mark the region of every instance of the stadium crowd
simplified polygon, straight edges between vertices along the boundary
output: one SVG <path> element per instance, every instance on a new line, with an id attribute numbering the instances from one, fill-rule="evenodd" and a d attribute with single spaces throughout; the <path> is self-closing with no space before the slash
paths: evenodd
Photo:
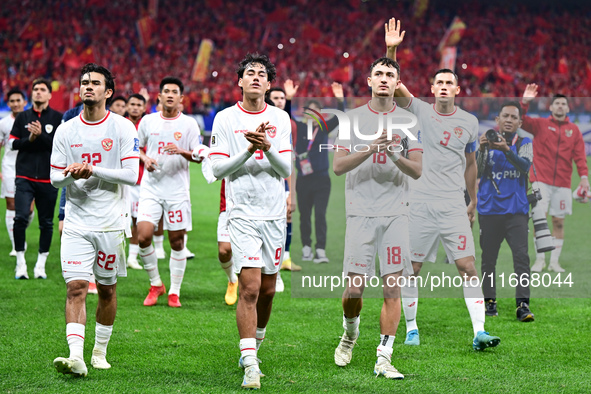
<path id="1" fill-rule="evenodd" d="M 265 52 L 276 61 L 279 87 L 288 78 L 299 84 L 298 96 L 331 97 L 330 83 L 335 80 L 345 84 L 347 96 L 368 95 L 365 79 L 367 64 L 382 54 L 379 45 L 371 45 L 381 38 L 384 20 L 376 22 L 378 16 L 396 14 L 406 22 L 404 28 L 408 32 L 405 50 L 399 53 L 403 82 L 418 96 L 430 96 L 426 77 L 440 64 L 436 48 L 452 18 L 457 15 L 468 25 L 458 47 L 457 69 L 464 83 L 461 96 L 519 97 L 527 81 L 537 81 L 544 97 L 559 92 L 571 97 L 588 97 L 591 92 L 591 65 L 586 56 L 591 39 L 590 4 L 581 4 L 558 13 L 547 4 L 532 9 L 523 4 L 464 3 L 457 7 L 433 0 L 422 17 L 413 19 L 413 2 L 373 2 L 325 0 L 318 2 L 298 0 L 295 4 L 265 0 L 223 3 L 215 0 L 179 1 L 171 8 L 162 3 L 152 23 L 147 23 L 148 39 L 141 40 L 136 23 L 150 12 L 131 0 L 108 2 L 87 0 L 82 7 L 79 2 L 30 0 L 25 3 L 7 3 L 0 12 L 1 96 L 11 87 L 18 87 L 26 91 L 33 78 L 41 76 L 58 81 L 62 85 L 52 103 L 56 109 L 68 109 L 70 93 L 77 90 L 79 67 L 89 61 L 98 61 L 111 69 L 116 76 L 119 92 L 130 94 L 145 86 L 154 100 L 158 92 L 158 82 L 166 75 L 175 75 L 190 82 L 192 67 L 202 39 L 209 38 L 215 43 L 206 81 L 188 83 L 184 104 L 187 113 L 205 112 L 208 107 L 224 108 L 240 99 L 235 88 L 234 60 L 246 51 Z M 575 101 L 570 109 L 590 110 L 584 102 Z M 57 103 L 62 96 L 64 104 Z"/>

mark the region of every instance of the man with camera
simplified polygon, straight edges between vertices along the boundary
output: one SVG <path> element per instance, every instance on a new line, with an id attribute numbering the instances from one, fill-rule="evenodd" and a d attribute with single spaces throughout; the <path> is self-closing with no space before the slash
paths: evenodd
<path id="1" fill-rule="evenodd" d="M 533 159 L 532 141 L 528 138 L 521 138 L 515 133 L 521 125 L 521 105 L 517 102 L 507 102 L 502 105 L 499 115 L 495 119 L 500 131 L 489 130 L 481 136 L 479 154 L 477 158 L 479 183 L 477 210 L 480 228 L 480 245 L 482 250 L 481 269 L 483 277 L 482 287 L 485 299 L 487 316 L 498 316 L 495 285 L 497 257 L 502 241 L 506 240 L 512 251 L 514 270 L 518 280 L 516 291 L 517 319 L 523 322 L 534 321 L 534 315 L 529 308 L 530 288 L 525 283 L 529 284 L 530 272 L 528 250 L 528 215 L 529 207 L 527 193 L 527 174 Z"/>

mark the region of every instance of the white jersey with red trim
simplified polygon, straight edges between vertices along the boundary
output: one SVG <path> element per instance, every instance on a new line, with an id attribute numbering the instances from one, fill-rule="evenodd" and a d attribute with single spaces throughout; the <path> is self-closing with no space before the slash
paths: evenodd
<path id="1" fill-rule="evenodd" d="M 71 164 L 86 161 L 94 167 L 113 169 L 121 169 L 123 161 L 133 159 L 139 160 L 139 143 L 136 130 L 132 122 L 116 114 L 107 111 L 107 115 L 100 121 L 92 123 L 84 120 L 82 114 L 60 125 L 57 130 L 54 139 L 51 160 L 51 168 L 62 170 Z M 111 231 L 124 230 L 127 224 L 127 207 L 124 196 L 124 185 L 111 183 L 92 176 L 88 179 L 80 179 L 67 186 L 64 228 L 84 229 L 91 231 Z"/>
<path id="2" fill-rule="evenodd" d="M 164 147 L 169 144 L 173 144 L 180 148 L 191 152 L 200 142 L 200 130 L 196 120 L 182 113 L 173 118 L 164 118 L 161 111 L 144 116 L 138 128 L 138 134 L 141 148 L 146 148 L 146 155 L 158 162 L 158 170 L 150 172 L 145 171 L 141 182 L 141 189 L 140 194 L 149 194 L 159 199 L 164 199 L 168 201 L 181 201 L 190 199 L 189 161 L 180 155 L 170 155 L 163 152 Z"/>
<path id="3" fill-rule="evenodd" d="M 15 119 L 12 114 L 5 117 L 0 120 L 0 139 L 4 148 L 5 152 L 2 161 L 2 172 L 10 171 L 11 172 L 15 172 L 15 168 L 16 158 L 19 151 L 12 150 L 12 145 L 9 141 L 10 135 Z"/>
<path id="4" fill-rule="evenodd" d="M 370 217 L 393 216 L 409 213 L 409 201 L 410 177 L 402 172 L 387 155 L 384 150 L 371 156 L 358 166 L 346 174 L 345 196 L 346 200 L 346 216 L 359 216 Z M 407 111 L 395 106 L 390 112 L 381 114 L 373 110 L 368 104 L 346 112 L 350 119 L 357 119 L 359 130 L 363 135 L 375 135 L 379 127 L 379 117 L 384 115 L 400 117 L 400 124 L 408 123 L 414 116 Z M 346 140 L 338 138 L 335 143 L 339 148 L 352 152 L 367 150 L 367 146 L 375 139 L 367 140 L 360 139 L 351 129 L 350 139 Z M 395 143 L 403 146 L 407 152 L 422 151 L 421 143 L 417 140 L 411 140 L 401 130 L 393 130 L 392 138 Z M 408 129 L 416 138 L 420 132 L 418 125 Z"/>
<path id="5" fill-rule="evenodd" d="M 272 167 L 270 163 L 262 151 L 257 151 L 241 168 L 226 178 L 226 196 L 228 219 L 239 217 L 258 220 L 274 220 L 284 218 L 286 213 L 286 204 L 284 180 Z M 285 111 L 265 104 L 265 108 L 258 112 L 249 112 L 238 103 L 217 114 L 214 121 L 212 133 L 210 156 L 220 155 L 230 157 L 245 151 L 250 144 L 243 135 L 248 131 L 255 131 L 260 124 L 268 121 L 270 126 L 276 127 L 267 131 L 267 138 L 279 153 L 292 152 L 291 133 L 291 124 L 289 116 Z"/>
<path id="6" fill-rule="evenodd" d="M 466 164 L 465 152 L 474 152 L 473 144 L 478 138 L 478 118 L 456 106 L 453 112 L 449 114 L 442 114 L 435 110 L 435 105 L 420 100 L 416 98 L 412 98 L 410 103 L 406 108 L 418 117 L 421 130 L 420 137 L 424 151 L 422 175 L 419 179 L 411 183 L 413 201 L 420 201 L 431 202 L 434 198 L 438 200 L 456 200 L 463 197 L 463 191 L 466 187 L 464 175 Z"/>

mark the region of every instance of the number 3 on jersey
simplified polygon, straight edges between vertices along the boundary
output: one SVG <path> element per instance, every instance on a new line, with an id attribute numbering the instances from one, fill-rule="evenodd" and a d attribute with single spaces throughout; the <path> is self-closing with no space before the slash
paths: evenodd
<path id="1" fill-rule="evenodd" d="M 447 131 L 444 131 L 444 136 L 442 141 L 440 141 L 440 144 L 443 146 L 447 146 L 451 137 L 451 133 Z"/>

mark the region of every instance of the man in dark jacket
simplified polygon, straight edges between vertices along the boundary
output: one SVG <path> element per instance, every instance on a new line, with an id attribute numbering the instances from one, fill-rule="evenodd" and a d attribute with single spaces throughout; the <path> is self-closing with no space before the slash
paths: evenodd
<path id="1" fill-rule="evenodd" d="M 38 214 L 40 232 L 39 253 L 34 272 L 36 278 L 46 279 L 45 267 L 53 232 L 53 218 L 57 196 L 57 190 L 50 184 L 50 159 L 55 131 L 61 122 L 62 114 L 50 108 L 48 103 L 51 98 L 51 83 L 44 79 L 36 79 L 32 85 L 32 92 L 31 99 L 33 107 L 19 114 L 15 120 L 11 133 L 12 149 L 18 151 L 16 162 L 14 238 L 17 256 L 16 279 L 28 279 L 27 267 L 25 259 L 25 235 L 31 204 L 34 198 Z"/>

